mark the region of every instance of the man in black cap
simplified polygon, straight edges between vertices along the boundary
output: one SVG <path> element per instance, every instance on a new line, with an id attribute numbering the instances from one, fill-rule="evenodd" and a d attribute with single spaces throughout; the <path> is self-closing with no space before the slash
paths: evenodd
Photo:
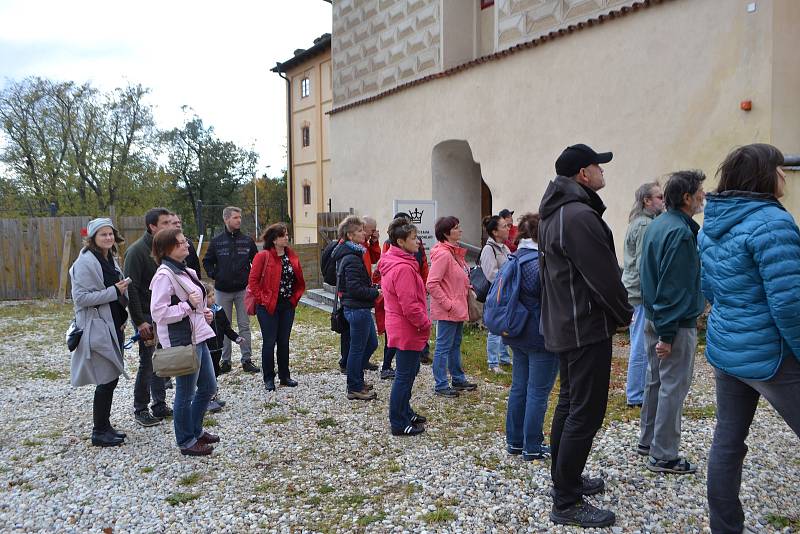
<path id="1" fill-rule="evenodd" d="M 560 356 L 560 392 L 552 423 L 551 436 L 552 472 L 554 504 L 550 516 L 553 523 L 593 527 L 611 526 L 616 519 L 613 512 L 596 508 L 582 497 L 602 492 L 605 485 L 601 478 L 589 478 L 582 475 L 595 435 L 602 425 L 608 399 L 612 346 L 611 339 L 616 329 L 630 325 L 632 313 L 621 278 L 611 231 L 601 217 L 606 208 L 597 192 L 605 186 L 602 165 L 612 160 L 612 152 L 597 153 L 584 144 L 567 147 L 555 162 L 557 176 L 548 185 L 540 206 L 539 242 L 542 288 L 541 304 L 542 327 L 546 348 Z"/>
<path id="2" fill-rule="evenodd" d="M 515 252 L 517 250 L 517 246 L 515 242 L 518 231 L 518 227 L 513 224 L 513 217 L 514 211 L 504 209 L 499 212 L 498 216 L 505 221 L 509 229 L 509 234 L 504 243 L 510 250 L 511 252 Z"/>

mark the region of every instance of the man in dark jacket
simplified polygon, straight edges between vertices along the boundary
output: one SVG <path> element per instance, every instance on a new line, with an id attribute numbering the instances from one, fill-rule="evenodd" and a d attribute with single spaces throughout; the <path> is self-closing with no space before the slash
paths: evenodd
<path id="1" fill-rule="evenodd" d="M 697 339 L 696 320 L 704 310 L 705 302 L 700 285 L 700 261 L 697 246 L 697 236 L 700 226 L 691 217 L 703 211 L 704 193 L 702 185 L 705 175 L 699 171 L 679 171 L 670 176 L 664 190 L 667 212 L 650 224 L 643 239 L 639 270 L 643 305 L 646 319 L 644 328 L 648 361 L 648 372 L 642 409 L 638 453 L 649 456 L 646 466 L 649 471 L 682 474 L 695 473 L 696 467 L 679 455 L 681 411 L 692 380 Z"/>
<path id="2" fill-rule="evenodd" d="M 199 279 L 202 279 L 202 275 L 201 271 L 200 262 L 197 251 L 188 236 L 184 235 L 188 245 L 189 253 L 185 261 L 187 266 L 195 271 Z M 182 221 L 180 215 L 173 213 L 172 216 L 172 223 L 175 228 L 182 231 Z"/>
<path id="3" fill-rule="evenodd" d="M 251 362 L 252 355 L 250 325 L 244 302 L 252 260 L 258 252 L 254 240 L 249 236 L 241 233 L 241 208 L 229 206 L 223 209 L 225 230 L 212 239 L 203 260 L 203 264 L 207 273 L 214 281 L 217 303 L 224 309 L 227 316 L 232 318 L 233 309 L 235 305 L 239 333 L 243 340 L 241 344 L 241 362 L 243 370 L 250 373 L 259 373 L 260 369 Z M 231 371 L 231 340 L 225 338 L 220 367 L 222 373 Z"/>
<path id="4" fill-rule="evenodd" d="M 610 526 L 616 521 L 613 512 L 599 509 L 583 500 L 582 496 L 598 493 L 604 489 L 604 480 L 584 477 L 582 473 L 596 433 L 602 425 L 608 399 L 613 335 L 616 329 L 630 324 L 632 313 L 621 278 L 611 231 L 601 217 L 606 208 L 597 193 L 605 184 L 601 165 L 612 160 L 612 152 L 598 154 L 587 145 L 579 144 L 566 148 L 555 162 L 557 177 L 548 185 L 540 206 L 539 246 L 542 253 L 540 261 L 542 284 L 542 314 L 541 327 L 547 350 L 558 354 L 560 361 L 560 394 L 553 418 L 551 434 L 552 472 L 554 503 L 550 516 L 553 523 L 595 527 Z"/>
<path id="5" fill-rule="evenodd" d="M 152 359 L 155 348 L 155 340 L 150 309 L 151 292 L 149 287 L 157 268 L 155 261 L 151 256 L 153 235 L 160 230 L 173 227 L 171 212 L 163 207 L 149 209 L 145 216 L 146 232 L 126 250 L 124 261 L 124 275 L 132 279 L 128 288 L 130 318 L 140 335 L 138 344 L 139 364 L 134 386 L 134 408 L 135 420 L 144 427 L 157 425 L 164 417 L 172 415 L 172 411 L 165 403 L 165 380 L 153 374 Z M 152 398 L 152 416 L 148 406 Z"/>

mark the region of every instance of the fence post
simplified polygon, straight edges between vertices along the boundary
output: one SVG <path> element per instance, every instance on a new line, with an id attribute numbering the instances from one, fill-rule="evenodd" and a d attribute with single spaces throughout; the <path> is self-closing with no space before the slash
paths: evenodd
<path id="1" fill-rule="evenodd" d="M 66 290 L 72 239 L 72 230 L 65 231 L 60 272 L 59 277 L 59 287 L 57 296 L 60 302 L 64 303 L 66 299 Z"/>

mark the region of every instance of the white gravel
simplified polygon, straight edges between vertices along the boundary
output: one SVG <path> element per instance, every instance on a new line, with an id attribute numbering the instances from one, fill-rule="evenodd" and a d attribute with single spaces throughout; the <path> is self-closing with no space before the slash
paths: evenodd
<path id="1" fill-rule="evenodd" d="M 124 447 L 102 449 L 90 446 L 92 387 L 73 389 L 68 384 L 69 356 L 62 340 L 70 309 L 46 303 L 18 306 L 0 303 L 0 334 L 6 347 L 0 377 L 0 531 L 5 532 L 111 532 L 320 532 L 581 532 L 577 529 L 554 527 L 549 521 L 549 462 L 527 463 L 506 454 L 503 430 L 506 388 L 482 383 L 478 392 L 453 401 L 432 396 L 431 368 L 423 365 L 412 400 L 417 411 L 429 417 L 428 432 L 417 438 L 391 437 L 388 432 L 388 401 L 390 384 L 369 373 L 380 400 L 369 403 L 346 401 L 343 376 L 338 373 L 334 336 L 319 325 L 298 324 L 292 339 L 292 369 L 301 386 L 265 396 L 259 376 L 244 375 L 239 368 L 221 378 L 220 391 L 229 404 L 223 412 L 212 416 L 218 425 L 209 428 L 223 439 L 211 458 L 183 458 L 175 447 L 171 422 L 147 429 L 136 426 L 132 413 L 132 381 L 121 380 L 114 399 L 112 423 L 129 434 Z M 700 466 L 696 476 L 676 477 L 650 474 L 634 451 L 638 422 L 614 422 L 599 433 L 586 471 L 605 478 L 608 490 L 591 501 L 616 511 L 618 524 L 607 532 L 708 532 L 705 473 L 714 419 L 684 418 L 683 451 Z M 772 526 L 781 518 L 799 520 L 800 456 L 797 437 L 769 406 L 760 406 L 751 432 L 741 494 L 750 527 L 757 532 L 800 531 Z M 688 404 L 695 416 L 707 417 L 714 400 L 712 374 L 701 356 Z M 188 502 L 172 505 L 165 500 L 180 493 L 189 494 Z M 134 377 L 137 354 L 127 351 L 128 372 Z"/>

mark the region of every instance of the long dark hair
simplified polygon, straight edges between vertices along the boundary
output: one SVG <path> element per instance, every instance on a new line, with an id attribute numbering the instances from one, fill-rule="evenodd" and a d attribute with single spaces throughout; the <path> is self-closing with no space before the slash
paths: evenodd
<path id="1" fill-rule="evenodd" d="M 780 150 L 770 144 L 758 143 L 739 147 L 730 152 L 717 170 L 719 182 L 716 192 L 720 193 L 731 190 L 770 194 L 774 195 L 777 190 L 777 168 L 784 164 L 784 157 Z"/>

